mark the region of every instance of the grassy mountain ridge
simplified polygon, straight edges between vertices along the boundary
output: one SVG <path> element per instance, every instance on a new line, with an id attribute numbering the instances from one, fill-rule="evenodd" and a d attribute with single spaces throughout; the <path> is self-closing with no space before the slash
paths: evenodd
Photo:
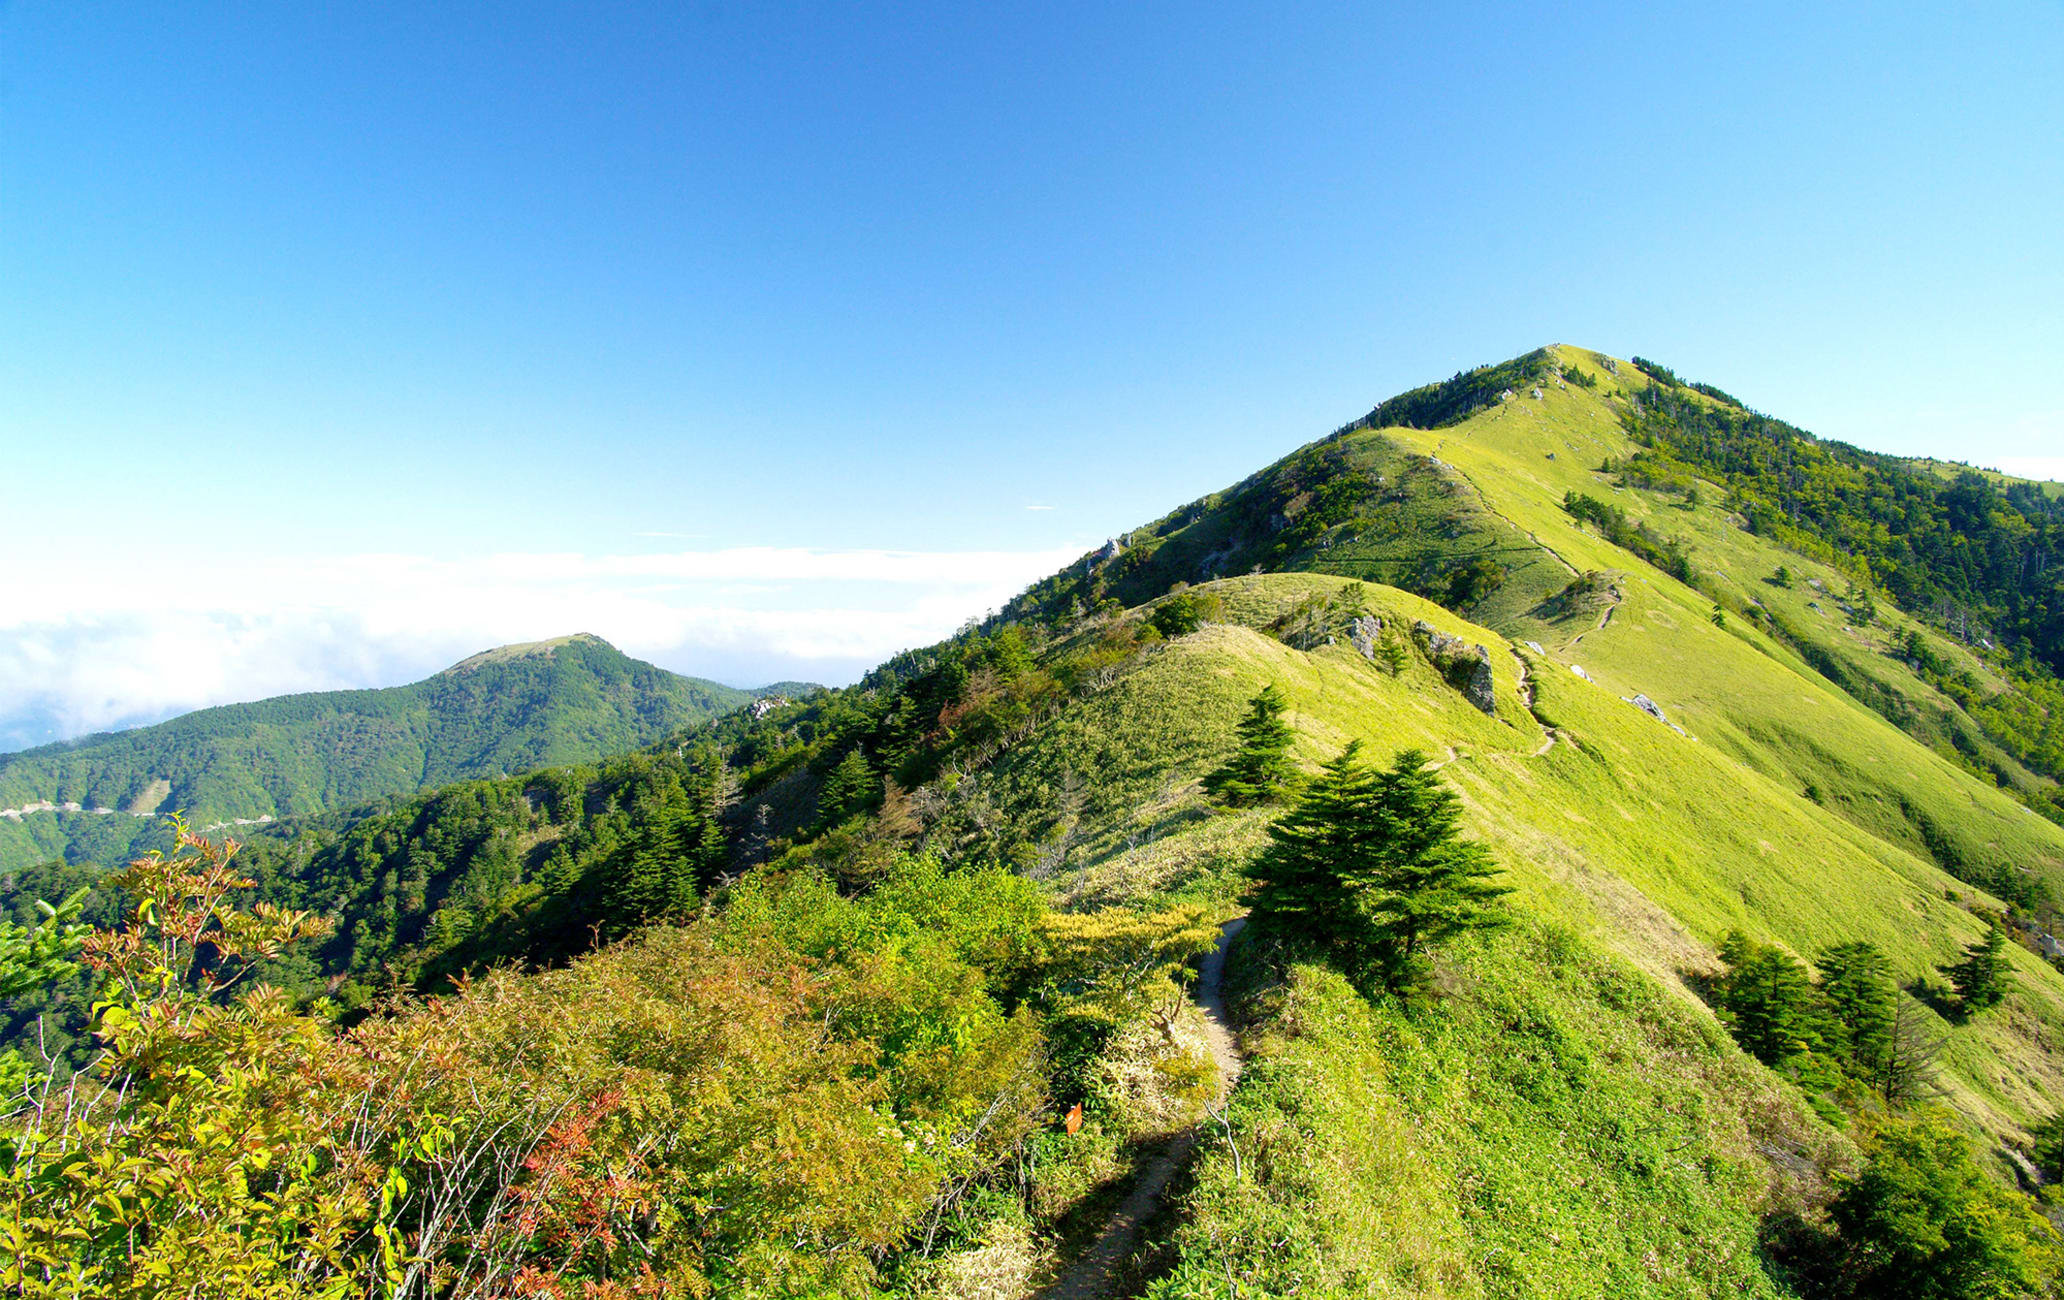
<path id="1" fill-rule="evenodd" d="M 1788 1294 L 1756 1258 L 1767 1220 L 1811 1207 L 1854 1154 L 1796 1090 L 1737 1051 L 1693 993 L 1721 932 L 1736 925 L 1804 954 L 1860 937 L 1884 947 L 1904 981 L 1919 981 L 1982 930 L 1981 897 L 1922 856 L 1867 832 L 1697 735 L 1682 735 L 1557 660 L 1406 592 L 1364 586 L 1357 598 L 1391 630 L 1423 622 L 1492 651 L 1493 713 L 1483 713 L 1416 647 L 1395 676 L 1336 636 L 1303 649 L 1282 639 L 1317 602 L 1335 627 L 1355 584 L 1335 576 L 1289 573 L 1224 579 L 1097 621 L 1040 647 L 1010 681 L 1027 690 L 1094 647 L 1126 646 L 1000 747 L 968 716 L 912 754 L 917 826 L 895 831 L 865 814 L 799 849 L 789 868 L 814 860 L 864 882 L 866 843 L 910 837 L 955 861 L 1016 863 L 1072 909 L 1189 899 L 1225 912 L 1272 811 L 1216 811 L 1197 783 L 1228 752 L 1231 723 L 1263 683 L 1284 689 L 1304 762 L 1327 758 L 1348 739 L 1429 749 L 1466 802 L 1469 828 L 1508 870 L 1523 928 L 1461 948 L 1441 965 L 1441 1001 L 1430 1007 L 1373 1006 L 1320 969 L 1294 967 L 1278 996 L 1258 954 L 1245 957 L 1255 1071 L 1228 1116 L 1230 1142 L 1209 1146 L 1188 1211 L 1169 1240 L 1171 1295 L 1229 1266 L 1267 1292 L 1308 1277 L 1330 1289 L 1467 1294 Z M 343 913 L 373 923 L 421 889 L 420 933 L 430 946 L 501 936 L 534 946 L 557 906 L 603 889 L 624 837 L 709 760 L 669 748 L 593 770 L 454 787 L 338 838 L 255 848 L 282 901 L 305 907 L 357 879 L 379 891 Z M 2008 1013 L 1942 1030 L 1946 1095 L 1976 1132 L 2008 1139 L 2055 1105 L 2064 980 L 2034 956 L 2016 949 Z M 929 673 L 894 693 L 841 692 L 774 710 L 756 724 L 727 719 L 748 808 L 800 773 L 830 770 L 841 747 L 883 728 Z M 1156 610 L 1185 595 L 1217 597 L 1217 620 L 1173 639 L 1148 634 Z M 1850 701 L 1820 685 L 1908 762 L 1925 752 Z M 1752 652 L 1734 671 L 1813 685 L 1800 669 Z M 411 885 L 415 862 L 456 852 L 443 873 Z M 978 648 L 971 680 L 1003 659 Z M 779 758 L 796 741 L 815 757 Z M 1975 784 L 1945 763 L 1947 783 Z"/>
<path id="2" fill-rule="evenodd" d="M 1568 924 L 1612 917 L 1614 943 L 1659 977 L 1710 962 L 1710 944 L 1733 925 L 1806 955 L 1845 936 L 1879 943 L 1914 981 L 1980 928 L 1968 909 L 2018 882 L 2064 881 L 2064 833 L 1973 774 L 1954 745 L 1931 750 L 1841 689 L 1817 663 L 1866 667 L 1916 708 L 1959 709 L 1887 648 L 1911 630 L 1954 653 L 1933 631 L 1884 605 L 1861 627 L 1835 593 L 1839 572 L 1744 528 L 1714 484 L 1701 500 L 1621 484 L 1599 466 L 1636 452 L 1621 418 L 1626 393 L 1658 382 L 1630 364 L 1559 346 L 1523 360 L 1536 384 L 1498 386 L 1439 429 L 1349 427 L 1218 495 L 1132 533 L 1118 557 L 1093 558 L 1031 589 L 1001 617 L 1038 648 L 1027 667 L 1045 678 L 1044 698 L 1016 700 L 981 660 L 957 669 L 952 644 L 898 659 L 864 684 L 706 731 L 744 778 L 743 798 L 727 823 L 741 842 L 759 804 L 776 811 L 770 834 L 804 839 L 821 812 L 811 793 L 847 751 L 926 795 L 925 841 L 954 856 L 1000 857 L 1053 879 L 1064 897 L 1086 902 L 1176 896 L 1229 904 L 1235 865 L 1260 842 L 1260 815 L 1211 816 L 1192 783 L 1217 758 L 1242 701 L 1267 680 L 1287 685 L 1312 764 L 1355 736 L 1455 753 L 1447 770 L 1499 841 L 1537 865 L 1541 906 Z M 517 860 L 478 873 L 478 848 L 434 851 L 380 903 L 429 936 L 441 891 L 454 889 L 476 926 L 500 910 L 533 915 L 557 845 L 613 808 L 631 813 L 677 757 L 656 751 L 660 776 L 584 773 L 585 799 L 524 797 L 516 821 L 478 841 L 525 845 Z M 1496 566 L 1463 625 L 1440 602 L 1393 591 L 1371 599 L 1395 626 L 1424 620 L 1491 649 L 1497 717 L 1466 707 L 1424 662 L 1396 682 L 1373 673 L 1324 620 L 1350 579 L 1402 576 L 1452 604 L 1466 603 L 1430 557 L 1451 546 Z M 1165 646 L 1130 641 L 1171 585 L 1204 579 L 1226 554 L 1292 571 L 1204 582 L 1191 593 L 1218 601 L 1217 622 Z M 1670 576 L 1561 506 L 1570 491 L 1592 492 L 1690 553 L 1701 587 Z M 344 862 L 311 867 L 334 889 L 380 880 L 435 828 L 430 804 L 418 800 Z M 1962 1105 L 2001 1134 L 2044 1112 L 2056 1079 L 2022 1087 L 1979 1065 L 1974 1055 Z M 1713 624 L 1710 586 L 1729 607 L 1770 611 Z M 1654 701 L 1683 734 L 1625 703 L 1639 693 Z M 479 797 L 498 807 L 524 783 L 506 782 Z M 316 865 L 332 850 L 306 845 L 295 856 Z M 1765 581 L 1783 564 L 1792 586 Z"/>
<path id="3" fill-rule="evenodd" d="M 1307 772 L 1358 740 L 1377 756 L 1422 749 L 1462 801 L 1465 829 L 1503 868 L 1516 923 L 1441 950 L 1423 997 L 1372 994 L 1277 934 L 1234 951 L 1250 1069 L 1228 1104 L 1193 1134 L 1200 1157 L 1135 1279 L 1149 1294 L 1798 1295 L 1814 1293 L 1784 1252 L 1861 1160 L 1875 1102 L 1803 1073 L 1770 1070 L 1742 1051 L 1706 1001 L 1730 930 L 1812 962 L 1832 944 L 1866 940 L 1888 958 L 1901 1010 L 1939 1040 L 1938 1097 L 2002 1184 L 2017 1177 L 2016 1150 L 2064 1098 L 2064 974 L 2026 945 L 2009 945 L 2005 1004 L 1957 1016 L 1939 972 L 2008 908 L 2048 924 L 2044 893 L 2064 886 L 2064 829 L 2036 813 L 2054 782 L 1987 731 L 1973 697 L 2034 699 L 2014 664 L 1873 592 L 1873 579 L 1759 526 L 1733 485 L 1640 460 L 1644 395 L 1733 407 L 1720 390 L 1683 385 L 1662 368 L 1560 346 L 1418 391 L 1031 587 L 990 624 L 888 662 L 860 685 L 697 724 L 644 751 L 398 798 L 367 818 L 309 818 L 254 834 L 246 859 L 268 900 L 335 918 L 334 936 L 267 969 L 280 982 L 365 1009 L 385 983 L 441 988 L 454 973 L 513 963 L 554 965 L 641 920 L 666 920 L 601 960 L 634 964 L 787 891 L 864 900 L 909 889 L 906 855 L 921 850 L 945 865 L 919 892 L 1010 871 L 1086 935 L 1182 904 L 1213 920 L 1233 914 L 1276 807 L 1229 809 L 1204 792 L 1251 698 L 1274 686 Z M 1028 1128 L 1011 1164 L 940 1184 L 926 1226 L 875 1249 L 865 1285 L 930 1296 L 1032 1294 L 1152 1145 L 1197 1111 L 1181 1022 L 1163 1003 L 1090 1030 L 1062 1013 L 1035 1023 L 1051 1106 L 1016 1118 Z M 931 993 L 844 1007 L 869 1023 L 901 1024 Z M 756 1258 L 857 1258 L 793 1233 Z M 899 947 L 864 959 L 874 973 L 912 970 Z M 14 889 L 59 893 L 60 873 L 29 874 Z M 1915 645 L 1977 684 L 1931 669 Z M 1481 645 L 1490 691 L 1468 672 Z"/>
<path id="4" fill-rule="evenodd" d="M 1126 535 L 1116 557 L 1095 556 L 1029 589 L 1004 616 L 1048 620 L 1113 599 L 1127 605 L 1170 586 L 1253 569 L 1327 572 L 1401 586 L 1462 610 L 1514 637 L 1576 643 L 1586 632 L 1572 612 L 1580 605 L 1599 618 L 1634 591 L 1644 608 L 1658 579 L 1681 578 L 1663 619 L 1705 621 L 1719 604 L 1768 636 L 1732 629 L 1733 640 L 1832 682 L 1952 762 L 2062 818 L 2048 745 L 2064 740 L 2064 692 L 2005 648 L 1986 653 L 1882 598 L 1858 597 L 1858 577 L 1752 527 L 1725 484 L 1643 487 L 1618 470 L 1644 450 L 1628 429 L 1636 398 L 1661 384 L 1633 365 L 1560 345 L 1487 371 L 1495 380 L 1467 386 L 1472 400 L 1406 403 L 1406 413 L 1452 417 L 1436 427 L 1350 425 L 1235 486 Z M 1918 773 L 1891 788 L 1848 768 L 1839 773 L 1845 809 L 1984 872 L 2005 869 L 1994 846 L 1959 833 L 1955 818 L 1930 808 Z M 1800 743 L 1795 713 L 1775 697 L 1756 716 L 1730 720 L 1724 733 L 1767 768 L 1773 750 Z M 1630 551 L 1576 518 L 1562 504 L 1571 493 L 1592 497 L 1620 514 Z M 1718 407 L 1724 403 L 1693 390 L 1676 389 L 1681 400 Z M 1729 652 L 1721 638 L 1701 638 L 1700 651 Z M 1782 588 L 1771 579 L 1782 569 L 1796 579 Z M 1590 382 L 1565 382 L 1564 369 Z"/>
<path id="5" fill-rule="evenodd" d="M 81 812 L 32 812 L 0 823 L 0 867 L 56 856 L 118 862 L 155 823 L 147 815 L 183 809 L 197 825 L 313 814 L 474 777 L 535 769 L 630 750 L 751 701 L 753 693 L 670 673 L 624 655 L 598 637 L 581 635 L 483 652 L 420 682 L 396 688 L 310 693 L 201 710 L 164 723 L 0 755 L 0 807 L 77 803 Z"/>

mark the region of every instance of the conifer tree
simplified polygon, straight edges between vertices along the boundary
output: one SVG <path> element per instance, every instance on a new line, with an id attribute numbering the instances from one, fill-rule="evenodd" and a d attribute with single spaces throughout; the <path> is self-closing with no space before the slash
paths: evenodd
<path id="1" fill-rule="evenodd" d="M 1736 929 L 1724 937 L 1719 956 L 1728 969 L 1717 985 L 1717 1004 L 1741 1047 L 1769 1066 L 1778 1067 L 1823 1045 L 1823 1021 L 1815 988 L 1805 967 L 1782 949 L 1753 942 Z"/>
<path id="2" fill-rule="evenodd" d="M 613 939 L 648 923 L 687 916 L 693 912 L 699 899 L 699 879 L 704 870 L 722 863 L 723 843 L 720 826 L 688 803 L 677 799 L 659 808 L 617 852 L 608 865 L 601 908 L 604 932 Z"/>
<path id="3" fill-rule="evenodd" d="M 1881 1073 L 1873 1083 L 1889 1105 L 1902 1106 L 1918 1102 L 1940 1091 L 1936 1073 L 1937 1062 L 1945 1040 L 1932 1026 L 1934 1020 L 1911 999 L 1899 998 L 1895 1003 L 1888 1050 Z"/>
<path id="4" fill-rule="evenodd" d="M 1938 968 L 1951 980 L 1956 993 L 1960 1010 L 1968 1014 L 1998 1005 L 2004 999 L 2007 989 L 2006 979 L 2005 938 L 2000 928 L 1994 924 L 1983 939 L 1966 946 L 1962 960 Z"/>
<path id="5" fill-rule="evenodd" d="M 1248 713 L 1238 725 L 1239 747 L 1226 764 L 1205 778 L 1204 787 L 1230 805 L 1238 807 L 1276 800 L 1294 780 L 1297 772 L 1288 752 L 1294 735 L 1282 718 L 1288 704 L 1281 692 L 1272 682 L 1251 700 Z"/>
<path id="6" fill-rule="evenodd" d="M 1377 652 L 1389 675 L 1394 677 L 1402 673 L 1408 662 L 1409 654 L 1401 638 L 1391 632 L 1386 631 L 1378 643 Z"/>
<path id="7" fill-rule="evenodd" d="M 1373 776 L 1360 761 L 1359 741 L 1351 743 L 1308 785 L 1299 801 L 1269 828 L 1271 843 L 1247 869 L 1252 883 L 1248 896 L 1255 913 L 1288 930 L 1355 954 L 1366 954 L 1374 944 L 1367 918 L 1355 904 L 1349 880 L 1366 845 L 1357 841 L 1368 833 Z"/>
<path id="8" fill-rule="evenodd" d="M 868 809 L 881 789 L 880 784 L 861 749 L 854 747 L 827 776 L 818 796 L 818 829 L 827 830 Z"/>
<path id="9" fill-rule="evenodd" d="M 1889 962 L 1877 948 L 1867 942 L 1851 941 L 1823 950 L 1816 959 L 1821 973 L 1820 992 L 1829 1020 L 1829 1037 L 1851 1071 L 1860 1079 L 1882 1079 L 1891 1059 L 1898 993 Z"/>
<path id="10" fill-rule="evenodd" d="M 1256 912 L 1333 947 L 1358 974 L 1375 975 L 1394 990 L 1407 989 L 1422 976 L 1428 947 L 1464 930 L 1502 924 L 1506 920 L 1497 900 L 1509 890 L 1490 881 L 1498 870 L 1482 846 L 1459 838 L 1460 802 L 1416 750 L 1402 751 L 1389 770 L 1374 774 L 1360 762 L 1358 742 L 1349 745 L 1308 788 L 1299 802 L 1270 828 L 1271 843 L 1248 870 L 1255 883 L 1249 895 Z"/>
<path id="11" fill-rule="evenodd" d="M 1420 751 L 1407 749 L 1398 755 L 1389 770 L 1375 777 L 1371 802 L 1376 833 L 1374 851 L 1353 878 L 1379 931 L 1378 954 L 1391 987 L 1402 988 L 1420 979 L 1427 947 L 1463 931 L 1502 925 L 1507 919 L 1498 900 L 1511 890 L 1490 881 L 1500 871 L 1483 845 L 1460 838 L 1461 798 L 1442 782 Z"/>

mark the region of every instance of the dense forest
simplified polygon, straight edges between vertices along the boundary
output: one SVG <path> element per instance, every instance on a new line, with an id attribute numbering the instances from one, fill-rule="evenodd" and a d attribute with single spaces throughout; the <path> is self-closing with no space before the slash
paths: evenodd
<path id="1" fill-rule="evenodd" d="M 1967 643 L 1994 642 L 2034 660 L 2052 672 L 2064 671 L 2064 503 L 2026 481 L 2003 485 L 1968 469 L 1946 483 L 1901 459 L 1818 438 L 1727 400 L 1699 400 L 1666 381 L 1634 393 L 1626 427 L 1645 452 L 1620 469 L 1632 482 L 1664 485 L 1692 473 L 1722 483 L 1751 529 L 1853 573 Z"/>
<path id="2" fill-rule="evenodd" d="M 1700 477 L 1725 486 L 1729 505 L 1751 530 L 1853 575 L 1858 603 L 1867 607 L 1873 589 L 1988 659 L 2015 687 L 2008 693 L 1988 692 L 1917 639 L 1907 640 L 1902 653 L 1916 670 L 1965 708 L 1987 733 L 2035 771 L 2064 778 L 2064 565 L 2064 501 L 2027 482 L 2001 483 L 1967 468 L 1944 480 L 1904 460 L 1815 437 L 1783 421 L 1751 411 L 1720 390 L 1683 382 L 1664 366 L 1636 359 L 1654 384 L 1633 394 L 1623 419 L 1641 452 L 1611 468 L 1625 485 L 1691 492 Z"/>

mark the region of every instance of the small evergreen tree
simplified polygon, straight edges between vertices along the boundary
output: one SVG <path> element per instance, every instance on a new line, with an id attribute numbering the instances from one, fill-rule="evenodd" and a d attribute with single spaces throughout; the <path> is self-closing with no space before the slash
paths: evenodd
<path id="1" fill-rule="evenodd" d="M 1202 615 L 1196 599 L 1186 592 L 1169 597 L 1153 613 L 1151 623 L 1164 638 L 1173 639 L 1195 632 L 1201 626 Z"/>
<path id="2" fill-rule="evenodd" d="M 1311 785 L 1299 802 L 1270 828 L 1271 843 L 1248 870 L 1255 883 L 1249 895 L 1256 912 L 1330 946 L 1359 976 L 1374 975 L 1393 990 L 1407 990 L 1422 976 L 1428 948 L 1461 931 L 1501 924 L 1506 920 L 1497 899 L 1509 890 L 1490 882 L 1498 870 L 1482 846 L 1459 837 L 1460 800 L 1414 750 L 1401 752 L 1389 770 L 1374 774 L 1360 762 L 1358 742 L 1350 744 Z"/>
<path id="3" fill-rule="evenodd" d="M 1889 1106 L 1911 1106 L 1939 1092 L 1936 1064 L 1945 1040 L 1934 1027 L 1934 1018 L 1910 998 L 1900 997 L 1895 1003 L 1887 1053 L 1881 1075 L 1873 1082 Z"/>
<path id="4" fill-rule="evenodd" d="M 1367 917 L 1354 904 L 1349 879 L 1365 846 L 1356 838 L 1367 830 L 1373 777 L 1359 760 L 1360 744 L 1353 741 L 1309 784 L 1298 802 L 1269 828 L 1270 843 L 1249 867 L 1249 901 L 1257 916 L 1358 959 L 1374 947 Z"/>
<path id="5" fill-rule="evenodd" d="M 1294 733 L 1283 719 L 1288 701 L 1272 682 L 1250 701 L 1248 712 L 1236 728 L 1240 746 L 1226 764 L 1205 778 L 1205 789 L 1236 808 L 1277 799 L 1294 781 L 1297 771 L 1289 753 Z"/>
<path id="6" fill-rule="evenodd" d="M 1394 677 L 1402 673 L 1408 661 L 1409 653 L 1401 638 L 1392 632 L 1386 631 L 1377 644 L 1377 654 L 1387 672 Z"/>
<path id="7" fill-rule="evenodd" d="M 1820 1047 L 1824 1025 L 1816 990 L 1805 967 L 1778 947 L 1756 944 L 1736 929 L 1724 937 L 1719 957 L 1728 968 L 1716 987 L 1716 1003 L 1725 1021 L 1744 1050 L 1775 1069 Z"/>
<path id="8" fill-rule="evenodd" d="M 1825 949 L 1816 959 L 1821 972 L 1820 992 L 1828 1017 L 1830 1042 L 1851 1073 L 1862 1080 L 1882 1079 L 1891 1057 L 1898 992 L 1887 958 L 1871 944 L 1854 940 Z"/>
<path id="9" fill-rule="evenodd" d="M 829 829 L 869 809 L 880 789 L 879 779 L 872 770 L 864 753 L 856 746 L 846 754 L 827 776 L 819 792 L 817 826 L 820 831 Z"/>
<path id="10" fill-rule="evenodd" d="M 2007 990 L 2004 934 L 1998 926 L 1994 924 L 1983 939 L 1966 946 L 1962 960 L 1938 968 L 1949 978 L 1955 990 L 1960 1011 L 1969 1014 L 1996 1006 L 2004 999 Z"/>
<path id="11" fill-rule="evenodd" d="M 1427 948 L 1462 931 L 1501 925 L 1508 920 L 1498 900 L 1511 889 L 1490 882 L 1499 870 L 1482 844 L 1460 838 L 1461 798 L 1444 784 L 1420 751 L 1407 749 L 1373 783 L 1374 850 L 1354 878 L 1375 921 L 1379 937 L 1378 954 L 1392 988 L 1404 988 L 1420 978 Z"/>
<path id="12" fill-rule="evenodd" d="M 1851 584 L 1846 597 L 1853 615 L 1861 625 L 1868 626 L 1875 622 L 1877 615 L 1874 599 L 1868 589 Z"/>

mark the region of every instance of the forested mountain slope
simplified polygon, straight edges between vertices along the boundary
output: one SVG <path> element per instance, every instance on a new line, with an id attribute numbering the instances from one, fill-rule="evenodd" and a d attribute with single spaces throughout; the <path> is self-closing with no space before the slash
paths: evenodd
<path id="1" fill-rule="evenodd" d="M 1834 1296 L 1875 1248 L 1851 1206 L 1858 1169 L 1880 1169 L 1886 1133 L 1948 1143 L 1927 1188 L 1974 1210 L 1958 1230 L 2046 1240 L 2032 1200 L 2008 1190 L 2047 1160 L 2030 1142 L 2064 1100 L 2064 976 L 2040 953 L 2064 870 L 2049 761 L 1987 711 L 2037 716 L 2049 686 L 2031 609 L 1974 577 L 1946 612 L 1928 538 L 1941 479 L 1906 501 L 1915 572 L 1903 584 L 1756 484 L 1689 471 L 1704 410 L 1740 409 L 1651 367 L 1558 347 L 1419 391 L 1037 584 L 988 625 L 888 662 L 858 686 L 699 724 L 637 754 L 441 788 L 360 818 L 309 818 L 256 833 L 242 860 L 266 901 L 322 916 L 334 927 L 261 973 L 363 1021 L 339 1050 L 391 1062 L 417 1041 L 560 1107 L 636 1098 L 549 1152 L 595 1172 L 567 1185 L 565 1214 L 585 1213 L 608 1178 L 680 1177 L 682 1191 L 577 1239 L 626 1244 L 619 1256 L 565 1256 L 553 1238 L 525 1246 L 554 1278 L 658 1276 L 734 1294 L 1028 1295 L 1064 1270 L 1137 1168 L 1179 1134 L 1198 1158 L 1115 1295 Z M 1437 944 L 1422 982 L 1388 984 L 1264 914 L 1230 958 L 1248 1068 L 1221 1107 L 1194 1020 L 1166 978 L 1254 899 L 1250 875 L 1285 807 L 1211 792 L 1263 694 L 1280 700 L 1293 764 L 1310 780 L 1355 741 L 1380 765 L 1416 748 L 1460 801 L 1460 829 L 1496 863 L 1505 924 Z M 1839 1013 L 1755 1020 L 1739 997 L 1749 960 L 1802 1009 L 1859 943 L 1886 963 L 1874 999 L 1900 1060 L 1861 1066 Z M 2005 935 L 1999 1003 L 1964 1002 L 1944 973 L 1995 931 Z M 657 1100 L 650 1089 L 704 1058 L 648 1037 L 752 1055 L 736 1090 L 692 1080 Z M 9 1032 L 90 999 L 79 981 L 15 1000 Z M 11 904 L 91 880 L 55 867 L 17 875 Z M 380 1010 L 383 991 L 458 990 L 420 1010 Z M 2037 1293 L 1992 1272 L 1941 1296 Z M 478 1131 L 512 1123 L 497 1089 Z M 479 988 L 453 977 L 503 966 Z"/>
<path id="2" fill-rule="evenodd" d="M 303 694 L 203 710 L 152 726 L 0 755 L 0 808 L 20 811 L 0 821 L 0 869 L 57 856 L 119 863 L 144 836 L 164 833 L 155 815 L 182 809 L 197 825 L 243 822 L 345 809 L 382 796 L 624 752 L 747 703 L 752 693 L 674 674 L 624 655 L 598 637 L 582 635 L 485 651 L 423 681 L 397 688 Z"/>

